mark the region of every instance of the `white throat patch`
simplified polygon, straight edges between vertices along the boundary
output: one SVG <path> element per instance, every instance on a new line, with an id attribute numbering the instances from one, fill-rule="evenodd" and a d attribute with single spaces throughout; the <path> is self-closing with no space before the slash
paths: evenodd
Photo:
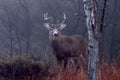
<path id="1" fill-rule="evenodd" d="M 53 29 L 53 35 L 58 34 L 58 30 L 57 29 Z"/>
<path id="2" fill-rule="evenodd" d="M 60 32 L 56 29 L 54 29 L 52 30 L 53 34 L 52 32 L 53 38 L 53 40 L 56 40 L 58 36 L 58 32 Z"/>

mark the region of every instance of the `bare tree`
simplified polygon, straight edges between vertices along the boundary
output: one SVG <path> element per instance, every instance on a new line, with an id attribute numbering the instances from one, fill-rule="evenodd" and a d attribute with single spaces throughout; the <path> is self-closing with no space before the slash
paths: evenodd
<path id="1" fill-rule="evenodd" d="M 26 54 L 30 53 L 30 46 L 31 42 L 32 28 L 33 26 L 30 12 L 28 3 L 29 3 L 30 0 L 18 0 L 19 3 L 25 15 L 24 14 L 25 18 L 25 22 L 24 25 L 26 29 L 25 28 L 26 38 L 26 47 L 25 52 Z"/>
<path id="2" fill-rule="evenodd" d="M 7 3 L 6 0 L 4 1 L 5 0 L 1 1 L 2 3 L 1 8 L 4 12 L 5 14 L 0 15 L 0 20 L 2 24 L 8 32 L 10 42 L 9 40 L 8 42 L 10 45 L 10 53 L 12 57 L 13 53 L 13 52 L 18 53 L 21 55 L 22 55 L 24 49 L 25 54 L 26 53 L 31 52 L 29 51 L 30 49 L 30 42 L 32 29 L 33 25 L 32 27 L 32 22 L 30 13 L 28 5 L 29 4 L 25 1 L 27 0 L 23 0 L 15 1 L 14 0 L 15 8 L 12 7 L 14 6 L 10 4 L 14 2 L 9 1 Z M 19 12 L 21 11 L 22 13 Z"/>
<path id="3" fill-rule="evenodd" d="M 0 20 L 2 24 L 8 32 L 9 39 L 10 45 L 10 55 L 12 58 L 13 54 L 13 41 L 14 43 L 13 34 L 13 30 L 12 19 L 12 15 L 7 5 L 6 4 L 5 2 L 4 6 L 1 7 L 4 9 L 5 13 L 6 16 L 2 15 L 4 16 L 0 16 Z"/>
<path id="4" fill-rule="evenodd" d="M 87 80 L 96 80 L 98 79 L 97 75 L 98 77 L 98 49 L 99 51 L 98 44 L 98 27 L 96 21 L 96 15 L 97 17 L 96 12 L 97 8 L 96 10 L 95 0 L 83 0 L 84 5 L 84 9 L 86 17 L 86 23 L 88 30 L 88 37 L 89 41 L 88 52 L 88 76 Z"/>

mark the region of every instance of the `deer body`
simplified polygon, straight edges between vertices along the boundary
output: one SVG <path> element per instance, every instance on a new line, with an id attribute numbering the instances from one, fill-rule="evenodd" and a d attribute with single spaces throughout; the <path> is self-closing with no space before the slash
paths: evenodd
<path id="1" fill-rule="evenodd" d="M 51 40 L 50 42 L 53 49 L 53 53 L 54 53 L 56 57 L 58 62 L 61 64 L 62 60 L 64 60 L 64 66 L 68 65 L 67 64 L 68 59 L 72 57 L 79 57 L 80 59 L 81 55 L 85 58 L 87 57 L 87 43 L 85 39 L 81 36 L 77 35 L 72 35 L 74 36 L 61 36 L 61 38 L 57 40 Z"/>
<path id="2" fill-rule="evenodd" d="M 64 61 L 64 67 L 66 67 L 67 63 L 69 58 L 74 57 L 78 57 L 79 59 L 82 55 L 85 59 L 87 56 L 87 41 L 82 36 L 78 35 L 74 35 L 70 36 L 62 35 L 60 31 L 62 29 L 67 25 L 63 24 L 66 22 L 64 20 L 63 23 L 55 25 L 57 24 L 52 25 L 54 24 L 52 24 L 47 22 L 44 24 L 47 29 L 49 30 L 49 34 L 50 44 L 53 50 L 53 52 L 55 55 L 59 64 L 63 63 L 61 62 Z M 66 19 L 65 15 L 64 14 L 64 19 Z M 48 18 L 44 16 L 47 20 Z"/>

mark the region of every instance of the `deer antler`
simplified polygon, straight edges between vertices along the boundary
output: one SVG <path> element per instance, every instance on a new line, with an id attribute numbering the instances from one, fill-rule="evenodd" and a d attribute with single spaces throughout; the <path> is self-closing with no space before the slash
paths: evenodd
<path id="1" fill-rule="evenodd" d="M 59 27 L 61 30 L 66 27 L 66 16 L 64 12 L 63 14 L 63 21 L 57 26 L 61 26 Z"/>
<path id="2" fill-rule="evenodd" d="M 63 13 L 63 20 L 59 25 L 59 26 L 65 24 L 66 22 L 66 15 L 67 14 Z"/>
<path id="3" fill-rule="evenodd" d="M 52 18 L 50 17 L 48 17 L 48 13 L 45 13 L 44 15 L 44 19 L 45 23 L 49 24 L 47 25 L 54 26 L 48 21 Z"/>
<path id="4" fill-rule="evenodd" d="M 48 13 L 45 13 L 44 16 L 44 20 L 47 21 L 51 18 L 49 16 L 48 18 Z"/>
<path id="5" fill-rule="evenodd" d="M 64 24 L 65 23 L 67 18 L 66 19 L 66 15 L 67 14 L 63 13 L 63 22 L 60 24 Z"/>
<path id="6" fill-rule="evenodd" d="M 63 13 L 63 19 L 67 20 L 66 19 L 66 15 L 67 14 Z"/>

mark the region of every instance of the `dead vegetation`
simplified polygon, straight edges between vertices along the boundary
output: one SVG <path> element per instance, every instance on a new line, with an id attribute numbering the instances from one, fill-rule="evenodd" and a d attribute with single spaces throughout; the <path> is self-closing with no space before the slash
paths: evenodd
<path id="1" fill-rule="evenodd" d="M 37 60 L 39 61 L 36 61 L 27 57 L 24 57 L 14 56 L 14 58 L 6 60 L 1 60 L 0 63 L 0 80 L 86 80 L 87 76 L 87 71 L 85 67 L 86 66 L 79 66 L 81 67 L 77 70 L 74 69 L 70 63 L 68 64 L 66 69 L 63 68 L 63 65 L 59 66 L 54 64 L 54 65 L 44 62 Z M 108 64 L 107 62 L 101 62 L 103 63 L 99 64 L 99 72 L 98 76 L 99 80 L 120 80 L 120 74 L 119 76 L 120 72 L 120 65 L 119 61 L 118 63 L 113 62 L 115 63 Z"/>

